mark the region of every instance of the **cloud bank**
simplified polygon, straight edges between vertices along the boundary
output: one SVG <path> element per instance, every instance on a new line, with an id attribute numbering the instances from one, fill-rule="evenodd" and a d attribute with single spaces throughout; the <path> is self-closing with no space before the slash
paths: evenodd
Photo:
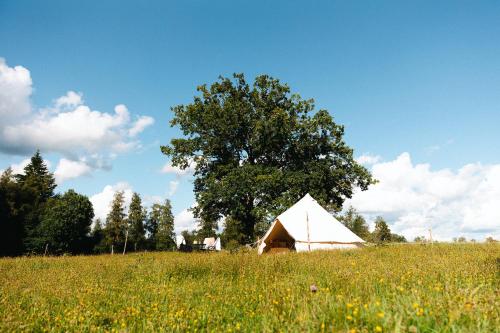
<path id="1" fill-rule="evenodd" d="M 449 240 L 454 237 L 461 236 L 477 239 L 482 239 L 487 236 L 500 237 L 500 211 L 497 206 L 500 201 L 500 165 L 483 165 L 479 163 L 468 164 L 455 171 L 449 169 L 431 170 L 430 164 L 413 164 L 409 153 L 403 153 L 393 161 L 374 163 L 371 168 L 372 173 L 379 182 L 364 192 L 359 191 L 351 199 L 346 202 L 344 207 L 353 206 L 371 221 L 378 215 L 383 216 L 389 223 L 394 232 L 401 233 L 411 240 L 417 236 L 429 234 L 428 228 L 432 228 L 433 237 L 442 240 Z"/>
<path id="2" fill-rule="evenodd" d="M 32 82 L 29 70 L 21 66 L 9 67 L 4 59 L 0 58 L 0 152 L 16 155 L 30 155 L 37 149 L 46 152 L 58 153 L 64 157 L 59 162 L 57 172 L 59 182 L 86 174 L 102 166 L 109 167 L 112 159 L 117 155 L 140 147 L 140 142 L 136 137 L 148 127 L 154 123 L 154 118 L 147 116 L 137 116 L 135 121 L 131 121 L 131 117 L 128 108 L 122 104 L 117 104 L 112 112 L 103 112 L 95 110 L 85 104 L 82 92 L 68 91 L 65 95 L 55 99 L 50 106 L 37 110 L 32 107 L 30 99 L 32 92 Z"/>

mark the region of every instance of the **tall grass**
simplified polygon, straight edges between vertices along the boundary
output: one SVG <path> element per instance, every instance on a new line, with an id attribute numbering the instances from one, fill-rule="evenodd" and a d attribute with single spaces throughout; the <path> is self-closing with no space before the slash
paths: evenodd
<path id="1" fill-rule="evenodd" d="M 151 331 L 269 332 L 273 331 L 330 332 L 498 332 L 500 325 L 499 269 L 500 245 L 493 244 L 441 245 L 430 246 L 414 245 L 368 248 L 356 250 L 258 256 L 254 253 L 231 254 L 227 253 L 154 253 L 74 257 L 0 259 L 0 331 L 103 331 L 126 332 Z M 319 288 L 314 294 L 310 290 L 311 283 Z"/>

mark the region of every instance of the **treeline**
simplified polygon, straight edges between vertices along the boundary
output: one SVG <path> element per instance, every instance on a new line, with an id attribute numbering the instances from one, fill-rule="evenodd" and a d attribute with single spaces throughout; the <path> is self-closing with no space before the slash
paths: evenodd
<path id="1" fill-rule="evenodd" d="M 375 219 L 375 227 L 373 232 L 370 232 L 367 222 L 362 215 L 360 215 L 352 206 L 342 215 L 338 215 L 336 218 L 354 233 L 364 240 L 373 243 L 382 244 L 380 243 L 399 242 L 397 243 L 407 242 L 406 237 L 391 232 L 389 226 L 383 218 L 379 216 Z"/>
<path id="2" fill-rule="evenodd" d="M 88 197 L 71 190 L 61 194 L 55 194 L 56 185 L 54 176 L 49 171 L 38 150 L 32 158 L 22 174 L 14 174 L 10 167 L 0 175 L 0 256 L 13 256 L 25 254 L 61 254 L 66 253 L 77 254 L 122 251 L 155 250 L 169 250 L 175 248 L 174 219 L 171 209 L 170 201 L 166 200 L 163 204 L 154 204 L 149 211 L 143 206 L 139 195 L 134 192 L 128 213 L 125 209 L 124 192 L 116 192 L 105 225 L 98 219 L 91 229 L 94 216 L 94 210 Z"/>
<path id="3" fill-rule="evenodd" d="M 133 193 L 130 205 L 127 214 L 125 210 L 125 200 L 123 191 L 119 191 L 115 193 L 111 206 L 111 209 L 106 219 L 106 223 L 103 228 L 100 218 L 96 220 L 94 228 L 91 235 L 95 242 L 94 252 L 99 253 L 107 252 L 114 253 L 117 251 L 126 252 L 131 251 L 154 250 L 172 250 L 176 249 L 174 226 L 174 217 L 171 210 L 171 204 L 168 199 L 162 204 L 154 203 L 149 211 L 142 205 L 142 201 L 138 193 Z"/>

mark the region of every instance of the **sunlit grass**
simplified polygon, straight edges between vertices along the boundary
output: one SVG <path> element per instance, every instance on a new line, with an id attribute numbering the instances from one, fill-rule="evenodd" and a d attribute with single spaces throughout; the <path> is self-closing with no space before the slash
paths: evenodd
<path id="1" fill-rule="evenodd" d="M 491 244 L 408 245 L 368 248 L 358 250 L 258 256 L 254 253 L 231 254 L 227 253 L 150 253 L 109 256 L 0 259 L 0 331 L 202 331 L 219 332 L 254 331 L 427 332 L 496 332 L 500 326 L 499 267 L 500 245 Z M 309 286 L 314 283 L 319 289 L 311 294 Z"/>

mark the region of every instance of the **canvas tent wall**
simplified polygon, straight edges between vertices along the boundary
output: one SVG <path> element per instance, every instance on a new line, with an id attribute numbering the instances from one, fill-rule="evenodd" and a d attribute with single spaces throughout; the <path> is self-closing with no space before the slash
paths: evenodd
<path id="1" fill-rule="evenodd" d="M 205 238 L 203 242 L 204 249 L 206 250 L 210 250 L 221 251 L 221 245 L 220 238 L 217 238 L 212 237 L 208 238 Z"/>
<path id="2" fill-rule="evenodd" d="M 295 249 L 297 252 L 324 249 L 345 249 L 358 247 L 365 242 L 337 220 L 329 213 L 314 199 L 307 193 L 305 196 L 283 213 L 277 217 L 262 239 L 258 250 L 259 254 L 271 251 L 277 248 L 282 249 Z"/>

